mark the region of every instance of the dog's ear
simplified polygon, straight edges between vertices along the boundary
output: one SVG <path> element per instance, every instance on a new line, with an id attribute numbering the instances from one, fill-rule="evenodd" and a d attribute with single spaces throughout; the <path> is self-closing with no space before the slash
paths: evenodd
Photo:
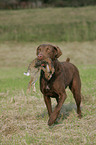
<path id="1" fill-rule="evenodd" d="M 55 52 L 55 57 L 58 58 L 62 55 L 62 53 L 59 47 L 58 46 L 54 46 Z"/>
<path id="2" fill-rule="evenodd" d="M 38 51 L 40 46 L 38 46 L 36 51 L 36 55 L 38 55 Z"/>

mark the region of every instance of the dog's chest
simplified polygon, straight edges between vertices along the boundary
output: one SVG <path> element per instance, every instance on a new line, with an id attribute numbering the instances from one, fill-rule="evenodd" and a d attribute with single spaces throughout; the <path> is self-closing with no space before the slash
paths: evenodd
<path id="1" fill-rule="evenodd" d="M 45 89 L 48 90 L 50 90 L 50 88 L 48 84 Z"/>
<path id="2" fill-rule="evenodd" d="M 54 82 L 43 80 L 45 79 L 41 78 L 40 83 L 40 89 L 43 94 L 47 96 L 53 97 L 54 95 L 54 97 L 57 96 L 57 95 L 54 90 L 53 83 Z"/>
<path id="3" fill-rule="evenodd" d="M 49 92 L 53 92 L 54 89 L 53 88 L 52 84 L 46 81 L 45 82 L 44 84 L 41 84 L 41 88 L 43 88 L 43 90 L 45 93 Z M 42 85 L 43 85 L 43 86 L 42 87 Z"/>

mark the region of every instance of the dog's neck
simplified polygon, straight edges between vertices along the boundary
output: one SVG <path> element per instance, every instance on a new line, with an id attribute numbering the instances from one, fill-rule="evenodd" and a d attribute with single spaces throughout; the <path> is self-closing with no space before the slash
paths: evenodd
<path id="1" fill-rule="evenodd" d="M 56 60 L 53 60 L 53 64 L 55 71 L 56 74 L 60 72 L 62 67 L 61 68 L 61 64 L 58 59 L 54 59 Z"/>

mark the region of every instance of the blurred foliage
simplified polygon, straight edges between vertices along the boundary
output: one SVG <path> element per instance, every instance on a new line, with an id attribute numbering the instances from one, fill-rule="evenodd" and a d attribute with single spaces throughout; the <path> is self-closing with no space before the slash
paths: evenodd
<path id="1" fill-rule="evenodd" d="M 96 0 L 0 0 L 0 9 L 15 9 L 20 8 L 18 9 L 22 8 L 26 8 L 41 7 L 50 7 L 48 6 L 55 7 L 76 7 L 85 6 L 92 5 L 96 5 Z"/>
<path id="2" fill-rule="evenodd" d="M 73 8 L 74 7 L 68 8 L 57 8 L 29 9 L 20 10 L 12 11 L 8 11 L 8 10 L 0 12 L 1 16 L 0 17 L 0 41 L 2 42 L 6 41 L 29 42 L 45 42 L 43 41 L 50 42 L 58 42 L 65 41 L 69 42 L 76 41 L 91 41 L 96 40 L 96 6 L 87 6 L 89 7 L 85 7 Z"/>
<path id="3" fill-rule="evenodd" d="M 51 4 L 54 6 L 66 7 L 67 6 L 74 6 L 72 7 L 77 6 L 81 6 L 94 5 L 96 4 L 96 0 L 41 0 L 44 2 L 42 3 Z"/>

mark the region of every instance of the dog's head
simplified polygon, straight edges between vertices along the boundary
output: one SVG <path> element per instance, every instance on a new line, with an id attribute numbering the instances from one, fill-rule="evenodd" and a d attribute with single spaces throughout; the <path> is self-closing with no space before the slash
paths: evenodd
<path id="1" fill-rule="evenodd" d="M 59 47 L 48 44 L 44 44 L 40 45 L 37 49 L 37 57 L 39 60 L 43 60 L 47 58 L 51 58 L 51 60 L 54 60 L 58 58 L 62 55 L 62 53 Z"/>

